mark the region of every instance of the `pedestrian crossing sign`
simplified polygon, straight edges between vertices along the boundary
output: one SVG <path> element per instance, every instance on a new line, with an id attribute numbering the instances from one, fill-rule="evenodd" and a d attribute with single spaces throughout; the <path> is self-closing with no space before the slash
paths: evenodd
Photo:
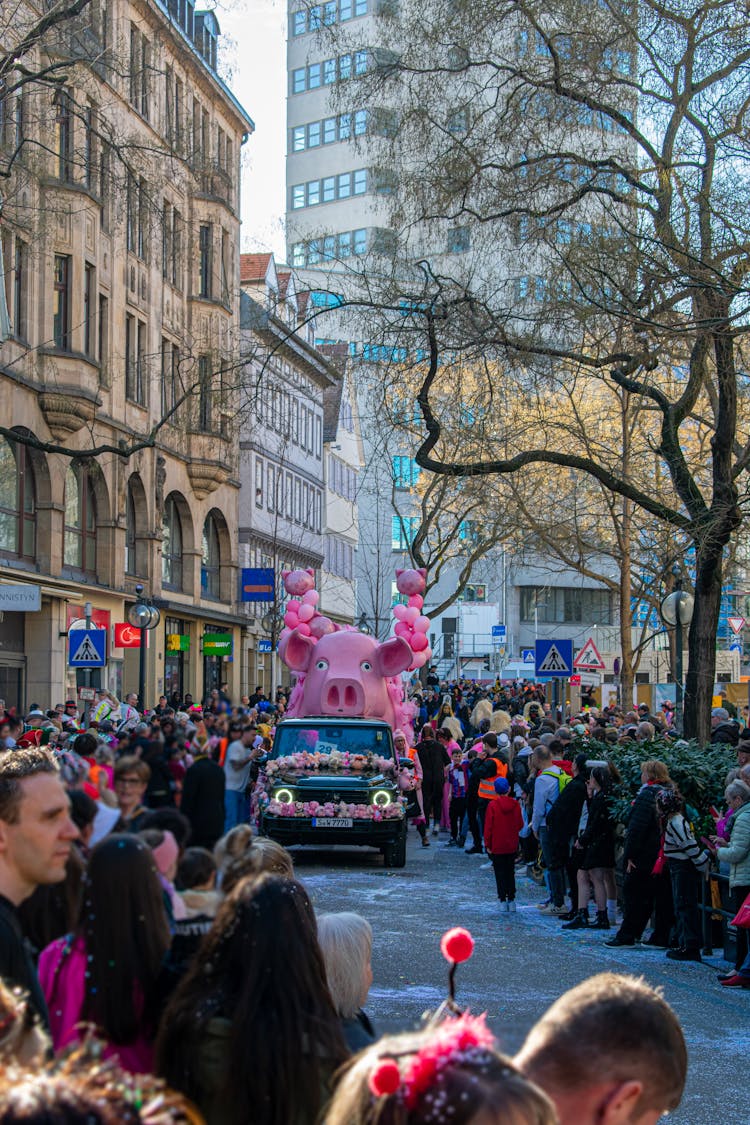
<path id="1" fill-rule="evenodd" d="M 566 678 L 570 676 L 573 670 L 573 646 L 572 639 L 555 639 L 536 640 L 535 649 L 535 673 L 537 677 L 551 677 Z"/>
<path id="2" fill-rule="evenodd" d="M 69 656 L 68 663 L 70 667 L 90 668 L 95 667 L 103 667 L 106 662 L 106 645 L 107 633 L 106 629 L 93 628 L 91 629 L 71 629 L 69 633 Z"/>

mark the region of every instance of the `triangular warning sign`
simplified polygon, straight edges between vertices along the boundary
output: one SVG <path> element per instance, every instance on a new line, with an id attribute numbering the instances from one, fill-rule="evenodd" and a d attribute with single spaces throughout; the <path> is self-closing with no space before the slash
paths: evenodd
<path id="1" fill-rule="evenodd" d="M 728 623 L 733 632 L 737 635 L 741 633 L 746 623 L 745 618 L 741 616 L 727 617 Z"/>
<path id="2" fill-rule="evenodd" d="M 101 654 L 93 643 L 91 639 L 87 634 L 84 638 L 71 658 L 73 662 L 101 662 Z"/>
<path id="3" fill-rule="evenodd" d="M 553 642 L 541 664 L 536 669 L 537 674 L 546 673 L 568 673 L 570 669 L 564 657 Z"/>
<path id="4" fill-rule="evenodd" d="M 605 670 L 605 664 L 596 646 L 592 637 L 590 637 L 578 654 L 573 663 L 575 668 L 601 670 Z"/>

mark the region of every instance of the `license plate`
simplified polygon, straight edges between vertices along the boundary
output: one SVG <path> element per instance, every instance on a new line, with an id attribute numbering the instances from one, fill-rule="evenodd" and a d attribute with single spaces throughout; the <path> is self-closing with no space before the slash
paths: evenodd
<path id="1" fill-rule="evenodd" d="M 312 827 L 333 828 L 351 828 L 353 825 L 353 818 L 339 817 L 312 817 Z"/>

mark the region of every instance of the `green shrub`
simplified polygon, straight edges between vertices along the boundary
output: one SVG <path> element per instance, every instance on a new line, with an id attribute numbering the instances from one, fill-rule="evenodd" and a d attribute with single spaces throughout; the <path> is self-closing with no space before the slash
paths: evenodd
<path id="1" fill-rule="evenodd" d="M 730 747 L 702 747 L 696 741 L 676 743 L 657 737 L 654 741 L 622 744 L 610 744 L 588 739 L 577 739 L 574 745 L 575 754 L 584 750 L 591 757 L 600 757 L 614 763 L 622 776 L 622 785 L 618 787 L 613 805 L 618 820 L 623 823 L 627 820 L 631 804 L 641 785 L 641 765 L 644 761 L 656 759 L 665 763 L 671 777 L 687 802 L 698 814 L 693 823 L 697 836 L 713 834 L 715 826 L 708 809 L 713 805 L 723 811 L 726 774 L 737 765 L 736 752 Z"/>

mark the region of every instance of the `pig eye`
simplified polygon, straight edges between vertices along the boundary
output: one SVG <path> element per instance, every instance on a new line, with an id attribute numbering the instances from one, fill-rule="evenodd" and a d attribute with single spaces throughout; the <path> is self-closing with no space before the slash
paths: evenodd
<path id="1" fill-rule="evenodd" d="M 363 661 L 360 666 L 363 671 L 371 671 L 372 667 L 371 663 L 367 661 Z"/>
<path id="2" fill-rule="evenodd" d="M 320 670 L 324 670 L 328 668 L 329 664 L 327 660 L 322 659 L 316 662 L 316 668 Z"/>

